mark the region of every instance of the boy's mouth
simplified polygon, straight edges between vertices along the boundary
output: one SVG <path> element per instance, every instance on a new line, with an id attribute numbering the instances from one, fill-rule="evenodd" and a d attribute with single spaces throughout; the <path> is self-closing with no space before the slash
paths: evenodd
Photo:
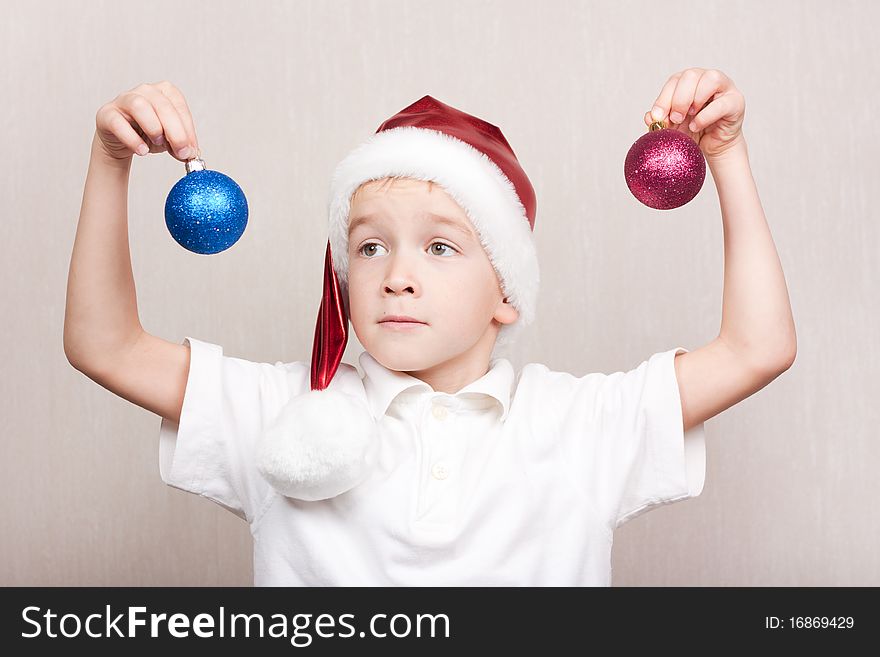
<path id="1" fill-rule="evenodd" d="M 427 324 L 416 322 L 407 322 L 386 321 L 378 323 L 384 328 L 395 331 L 409 332 L 416 331 L 420 328 L 427 326 Z"/>
<path id="2" fill-rule="evenodd" d="M 386 323 L 403 324 L 407 323 L 414 324 L 419 324 L 423 325 L 426 323 L 412 317 L 404 315 L 389 315 L 379 320 L 379 323 Z"/>

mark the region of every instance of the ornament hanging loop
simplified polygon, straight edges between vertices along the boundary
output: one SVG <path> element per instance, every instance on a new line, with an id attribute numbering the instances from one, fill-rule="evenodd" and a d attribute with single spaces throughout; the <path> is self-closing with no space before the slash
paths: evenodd
<path id="1" fill-rule="evenodd" d="M 191 173 L 194 171 L 200 171 L 206 169 L 206 165 L 204 161 L 199 157 L 197 157 L 192 159 L 185 162 L 185 166 L 187 174 Z"/>
<path id="2" fill-rule="evenodd" d="M 653 121 L 650 126 L 649 131 L 654 131 L 667 128 L 663 120 L 659 120 L 657 121 Z"/>

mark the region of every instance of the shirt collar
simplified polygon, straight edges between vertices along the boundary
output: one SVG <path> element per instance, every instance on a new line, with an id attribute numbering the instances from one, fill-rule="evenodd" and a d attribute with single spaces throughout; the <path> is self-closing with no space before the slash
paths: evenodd
<path id="1" fill-rule="evenodd" d="M 408 392 L 419 393 L 434 393 L 433 388 L 426 383 L 406 373 L 388 369 L 375 360 L 368 352 L 364 351 L 360 355 L 358 360 L 364 372 L 363 383 L 373 417 L 377 420 L 384 416 L 391 403 L 402 393 Z M 451 396 L 463 401 L 478 396 L 489 396 L 500 402 L 502 409 L 502 422 L 507 417 L 510 401 L 510 396 L 514 375 L 512 364 L 507 359 L 499 358 L 491 361 L 489 372 Z"/>

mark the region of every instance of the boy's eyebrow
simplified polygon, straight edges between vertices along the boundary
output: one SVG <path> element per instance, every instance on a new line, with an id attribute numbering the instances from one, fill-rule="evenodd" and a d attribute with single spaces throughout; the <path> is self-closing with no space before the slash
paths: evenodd
<path id="1" fill-rule="evenodd" d="M 459 221 L 444 216 L 429 212 L 418 215 L 425 220 L 432 220 L 436 223 L 448 226 L 471 239 L 477 239 L 472 230 L 465 226 Z M 351 221 L 349 225 L 349 236 L 357 228 L 362 225 L 375 223 L 378 218 L 381 222 L 381 215 L 373 214 L 367 214 L 356 218 Z"/>

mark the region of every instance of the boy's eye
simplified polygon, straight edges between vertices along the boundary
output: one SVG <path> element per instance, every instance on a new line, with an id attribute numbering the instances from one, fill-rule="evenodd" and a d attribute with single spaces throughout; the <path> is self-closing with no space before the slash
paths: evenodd
<path id="1" fill-rule="evenodd" d="M 452 247 L 444 243 L 440 242 L 435 242 L 430 245 L 432 249 L 432 254 L 437 255 L 442 255 L 452 251 L 456 251 Z M 441 250 L 439 253 L 433 249 L 434 246 L 438 246 L 443 247 L 449 251 L 445 251 Z"/>
<path id="2" fill-rule="evenodd" d="M 358 253 L 367 257 L 368 259 L 375 255 L 375 251 L 367 252 L 365 250 L 371 247 L 385 248 L 380 245 L 381 244 L 369 242 L 363 245 L 358 249 Z M 433 247 L 440 246 L 451 251 L 456 251 L 453 247 L 441 242 L 433 242 L 430 246 L 432 249 L 432 254 L 437 255 L 443 255 L 448 252 L 434 250 Z"/>
<path id="3" fill-rule="evenodd" d="M 361 246 L 358 250 L 358 254 L 363 255 L 367 256 L 365 257 L 371 257 L 365 253 L 364 254 L 365 249 L 372 247 L 380 247 L 380 245 L 375 243 L 365 243 L 365 244 Z"/>

